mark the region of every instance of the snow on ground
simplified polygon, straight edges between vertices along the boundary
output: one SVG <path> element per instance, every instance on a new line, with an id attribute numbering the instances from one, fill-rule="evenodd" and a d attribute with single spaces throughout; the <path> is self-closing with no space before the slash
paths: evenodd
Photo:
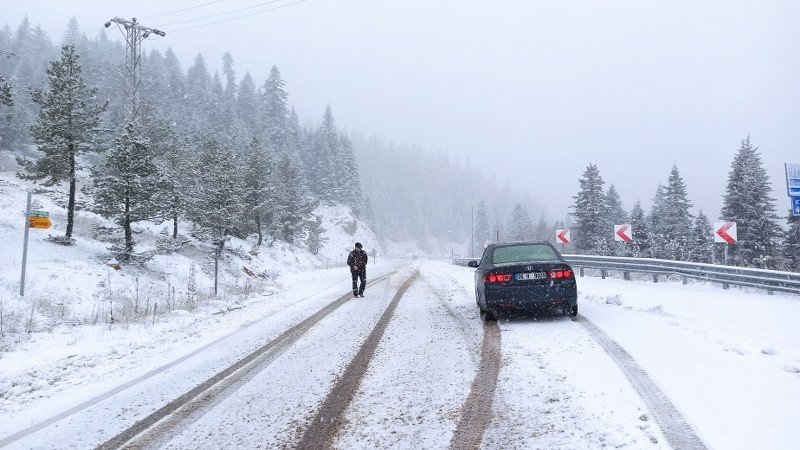
<path id="1" fill-rule="evenodd" d="M 767 448 L 796 448 L 798 440 L 794 431 L 800 415 L 800 296 L 788 294 L 769 295 L 762 291 L 723 290 L 719 287 L 702 284 L 658 283 L 585 277 L 578 279 L 581 312 L 625 348 L 661 387 L 703 439 L 714 448 L 738 449 Z"/>
<path id="2" fill-rule="evenodd" d="M 560 448 L 564 449 L 629 448 L 670 448 L 659 428 L 650 418 L 647 408 L 627 381 L 624 375 L 604 353 L 601 348 L 579 324 L 564 316 L 544 316 L 536 318 L 522 318 L 500 321 L 503 360 L 493 405 L 494 416 L 484 435 L 483 446 L 487 448 Z M 453 297 L 475 321 L 479 321 L 473 293 L 473 269 L 435 264 L 430 270 L 445 272 L 453 278 L 459 287 L 451 287 Z"/>
<path id="3" fill-rule="evenodd" d="M 800 375 L 793 369 L 800 365 L 800 300 L 796 296 L 727 290 L 702 284 L 654 283 L 585 277 L 578 279 L 581 313 L 623 346 L 651 376 L 711 448 L 795 448 L 793 425 L 800 416 Z M 1 437 L 130 380 L 250 324 L 252 336 L 212 359 L 205 354 L 187 374 L 206 365 L 210 373 L 241 356 L 348 289 L 349 278 L 339 269 L 319 269 L 279 276 L 273 295 L 255 297 L 240 308 L 220 315 L 195 313 L 151 324 L 60 328 L 29 341 L 27 348 L 7 354 L 1 361 L 4 377 L 13 369 L 16 379 L 38 379 L 35 389 L 6 398 L 0 411 Z M 567 448 L 668 448 L 665 439 L 622 374 L 579 324 L 560 317 L 501 321 L 503 364 L 495 397 L 494 418 L 483 440 L 486 448 L 530 447 Z M 481 327 L 472 295 L 472 270 L 436 262 L 422 262 L 422 278 L 403 298 L 348 414 L 349 423 L 337 444 L 342 447 L 410 447 L 409 443 L 445 445 L 476 367 Z M 272 409 L 270 443 L 288 443 L 297 438 L 295 427 L 323 397 L 356 348 L 350 343 L 333 353 L 320 342 L 351 342 L 338 334 L 365 335 L 391 297 L 390 288 L 368 289 L 369 298 L 356 300 L 323 322 L 246 387 L 246 393 L 228 398 L 207 420 L 229 423 L 242 443 L 264 442 L 268 429 L 256 419 Z M 168 398 L 189 389 L 207 374 L 185 377 L 161 387 L 153 379 L 154 398 Z M 199 442 L 190 434 L 177 438 L 171 445 L 225 442 L 231 431 L 222 428 Z M 285 397 L 294 387 L 269 384 L 276 379 L 302 383 L 301 397 Z M 125 405 L 126 409 L 147 411 L 158 404 Z M 398 435 L 385 434 L 389 422 Z M 222 417 L 241 417 L 239 421 L 223 421 Z M 46 434 L 39 443 L 54 442 Z M 300 382 L 311 372 L 318 375 Z M 378 266 L 371 274 L 389 268 Z"/>
<path id="4" fill-rule="evenodd" d="M 322 216 L 326 239 L 318 255 L 279 241 L 254 248 L 254 240 L 231 238 L 220 261 L 219 296 L 213 297 L 213 250 L 208 244 L 190 236 L 191 224 L 181 221 L 178 242 L 171 240 L 172 223 L 135 223 L 136 252 L 150 256 L 140 265 L 123 265 L 119 271 L 106 264 L 114 255 L 111 246 L 120 242 L 121 232 L 115 223 L 82 209 L 76 212 L 75 233 L 76 245 L 64 246 L 48 241 L 48 236 L 62 236 L 66 225 L 65 190 L 62 186 L 47 188 L 17 179 L 13 172 L 0 172 L 0 398 L 0 413 L 24 409 L 28 403 L 70 390 L 72 385 L 95 382 L 128 370 L 142 373 L 155 355 L 163 354 L 164 360 L 181 354 L 183 350 L 223 335 L 274 310 L 280 296 L 288 297 L 334 282 L 348 290 L 350 280 L 344 260 L 358 239 L 381 255 L 374 234 L 345 207 L 320 206 L 314 213 Z M 24 298 L 19 293 L 27 189 L 34 192 L 32 209 L 48 210 L 54 227 L 49 230 L 30 230 L 25 291 Z M 8 171 L 14 164 L 2 153 L 0 162 Z M 307 286 L 306 273 L 313 269 L 310 280 L 324 280 Z"/>
<path id="5" fill-rule="evenodd" d="M 431 266 L 423 264 L 421 276 L 403 296 L 370 364 L 368 371 L 346 413 L 347 422 L 333 447 L 342 449 L 361 448 L 446 448 L 458 421 L 461 406 L 466 399 L 480 359 L 479 352 L 483 329 L 475 324 L 473 314 L 464 315 L 463 298 L 453 299 L 448 286 L 441 286 L 438 279 L 429 271 Z"/>
<path id="6" fill-rule="evenodd" d="M 124 409 L 111 427 L 124 427 L 127 420 L 190 388 L 350 289 L 344 260 L 354 241 L 361 241 L 379 266 L 370 266 L 370 279 L 389 268 L 373 234 L 341 207 L 320 207 L 328 238 L 319 256 L 278 242 L 251 254 L 252 241 L 232 239 L 222 260 L 221 295 L 210 296 L 212 261 L 207 246 L 186 234 L 179 252 L 155 255 L 140 267 L 126 266 L 121 272 L 108 267 L 110 238 L 119 233 L 111 222 L 81 210 L 76 225 L 78 244 L 68 248 L 46 241 L 47 234 L 61 235 L 64 224 L 63 196 L 52 190 L 35 194 L 35 207 L 51 211 L 55 230 L 31 230 L 26 297 L 18 296 L 25 189 L 32 186 L 0 172 L 0 310 L 2 314 L 0 368 L 0 438 L 180 359 L 219 340 L 221 344 L 169 370 L 180 375 L 164 384 L 153 378 L 138 392 L 121 393 L 116 407 Z M 796 448 L 797 440 L 793 431 L 800 415 L 800 297 L 703 285 L 579 277 L 580 312 L 632 354 L 711 448 Z M 495 399 L 495 416 L 484 439 L 484 447 L 663 448 L 668 444 L 627 382 L 579 324 L 559 318 L 501 321 L 504 363 Z M 349 414 L 351 424 L 339 441 L 342 447 L 444 444 L 449 438 L 446 432 L 436 436 L 431 429 L 451 430 L 475 369 L 481 326 L 474 303 L 472 269 L 424 261 L 422 278 L 401 302 Z M 320 370 L 302 401 L 283 398 L 273 388 L 260 394 L 258 384 L 249 387 L 263 402 L 280 399 L 285 416 L 270 416 L 276 445 L 296 438 L 287 426 L 307 414 L 355 349 L 351 345 L 333 354 L 313 342 L 332 342 L 341 332 L 364 333 L 391 296 L 368 289 L 381 303 L 352 303 L 324 322 L 297 349 L 282 356 L 263 376 L 291 374 L 286 380 L 302 379 L 303 371 Z M 142 250 L 155 251 L 169 240 L 161 234 L 166 225 L 139 224 L 136 236 Z M 403 418 L 399 437 L 386 435 L 383 424 L 399 411 Z M 418 249 L 405 244 L 391 244 L 390 252 L 415 255 Z M 355 316 L 363 326 L 342 330 L 341 323 Z M 260 430 L 253 424 L 244 442 L 257 442 Z M 226 405 L 248 406 L 241 398 L 231 397 Z M 312 355 L 325 367 L 307 367 Z M 44 434 L 38 443 L 59 442 Z M 189 436 L 175 442 L 196 442 Z"/>

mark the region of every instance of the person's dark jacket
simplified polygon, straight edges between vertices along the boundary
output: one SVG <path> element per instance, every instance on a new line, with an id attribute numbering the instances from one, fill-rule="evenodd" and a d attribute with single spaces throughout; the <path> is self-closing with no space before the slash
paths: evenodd
<path id="1" fill-rule="evenodd" d="M 367 254 L 364 250 L 356 249 L 351 251 L 347 259 L 347 263 L 350 268 L 351 272 L 358 272 L 365 271 L 367 266 L 368 258 Z"/>

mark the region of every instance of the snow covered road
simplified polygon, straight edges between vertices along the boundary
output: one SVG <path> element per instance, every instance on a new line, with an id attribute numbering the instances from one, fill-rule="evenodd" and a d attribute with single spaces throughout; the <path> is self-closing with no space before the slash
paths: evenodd
<path id="1" fill-rule="evenodd" d="M 241 369 L 177 411 L 134 437 L 133 446 L 168 448 L 295 448 L 320 421 L 337 420 L 316 443 L 335 448 L 457 448 L 479 446 L 483 448 L 668 448 L 685 445 L 665 436 L 697 433 L 693 448 L 794 448 L 790 422 L 797 418 L 800 378 L 791 368 L 798 363 L 797 298 L 727 291 L 707 286 L 579 278 L 581 317 L 576 322 L 560 316 L 512 319 L 486 325 L 480 321 L 474 301 L 471 269 L 426 260 L 409 266 L 387 265 L 371 281 L 365 299 L 341 297 L 348 284 L 328 272 L 304 287 L 307 297 L 280 296 L 270 309 L 258 310 L 259 320 L 215 342 L 209 336 L 183 352 L 195 354 L 132 384 L 145 370 L 122 370 L 117 379 L 130 385 L 63 419 L 20 436 L 19 431 L 78 404 L 80 396 L 62 391 L 0 416 L 0 444 L 14 448 L 86 448 L 109 442 L 110 449 L 125 441 L 108 440 L 261 347 L 272 346 Z M 655 418 L 666 413 L 648 397 L 661 398 L 673 408 L 685 430 Z M 320 414 L 332 396 L 338 396 L 336 418 Z M 643 369 L 645 386 L 629 380 L 631 367 Z M 616 345 L 631 360 L 623 364 L 609 347 Z M 349 381 L 354 390 L 342 398 L 337 386 Z M 352 362 L 370 343 L 369 358 Z M 767 402 L 782 407 L 781 413 L 766 409 Z M 374 337 L 377 324 L 386 327 Z M 746 322 L 750 314 L 760 322 Z M 58 406 L 42 412 L 42 405 Z M 765 384 L 750 376 L 767 378 Z"/>

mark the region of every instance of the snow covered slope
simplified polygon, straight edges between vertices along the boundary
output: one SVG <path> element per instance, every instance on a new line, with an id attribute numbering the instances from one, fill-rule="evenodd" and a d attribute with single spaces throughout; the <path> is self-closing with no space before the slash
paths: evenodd
<path id="1" fill-rule="evenodd" d="M 120 242 L 121 230 L 113 222 L 85 210 L 76 212 L 75 231 L 76 246 L 63 246 L 48 240 L 48 236 L 62 236 L 66 225 L 66 189 L 58 186 L 47 188 L 20 180 L 8 169 L 14 166 L 9 155 L 4 154 L 0 165 L 0 215 L 0 351 L 7 350 L 31 338 L 31 333 L 50 332 L 58 327 L 103 324 L 149 323 L 166 320 L 177 314 L 186 314 L 199 310 L 217 311 L 238 308 L 255 294 L 274 292 L 278 288 L 276 280 L 279 275 L 314 268 L 341 267 L 344 272 L 346 256 L 356 241 L 362 241 L 372 257 L 379 249 L 374 233 L 345 206 L 320 206 L 314 213 L 322 216 L 325 242 L 317 256 L 304 249 L 267 238 L 261 247 L 254 247 L 254 239 L 231 238 L 220 261 L 219 295 L 213 297 L 214 267 L 213 250 L 210 245 L 191 236 L 191 224 L 185 221 L 179 223 L 180 235 L 176 241 L 171 238 L 171 223 L 134 223 L 135 252 L 150 256 L 143 261 L 116 270 L 107 264 L 114 255 L 111 246 Z M 24 299 L 19 294 L 27 190 L 34 192 L 32 209 L 48 210 L 54 227 L 48 230 L 30 230 L 25 293 Z M 79 204 L 86 196 L 78 195 Z"/>

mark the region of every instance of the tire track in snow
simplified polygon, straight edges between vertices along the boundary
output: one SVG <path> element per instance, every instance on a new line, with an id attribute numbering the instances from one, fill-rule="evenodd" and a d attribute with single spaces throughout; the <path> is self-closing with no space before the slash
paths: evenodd
<path id="1" fill-rule="evenodd" d="M 179 364 L 252 327 L 260 324 L 265 320 L 297 304 L 319 295 L 331 288 L 343 282 L 337 281 L 317 292 L 308 295 L 297 301 L 287 305 L 278 311 L 266 317 L 246 325 L 226 335 L 220 337 L 175 360 L 154 369 L 109 391 L 92 398 L 40 422 L 32 425 L 4 438 L 0 439 L 0 447 L 4 447 L 13 443 L 49 426 L 103 401 L 117 394 L 158 375 Z"/>
<path id="2" fill-rule="evenodd" d="M 240 360 L 136 423 L 112 438 L 99 445 L 96 449 L 114 449 L 126 446 L 137 448 L 156 447 L 167 440 L 176 429 L 194 421 L 227 396 L 282 354 L 311 328 L 339 307 L 354 297 L 349 292 L 344 295 Z M 383 281 L 403 267 L 375 279 L 373 283 Z"/>
<path id="3" fill-rule="evenodd" d="M 328 395 L 309 426 L 295 448 L 310 449 L 329 449 L 344 419 L 344 413 L 351 401 L 365 373 L 378 345 L 401 298 L 419 276 L 418 269 L 412 276 L 401 285 L 391 302 L 373 330 L 368 337 L 355 357 L 347 367 L 339 380 Z"/>
<path id="4" fill-rule="evenodd" d="M 484 334 L 481 353 L 481 362 L 467 399 L 462 409 L 461 417 L 450 443 L 450 449 L 476 449 L 480 446 L 484 432 L 492 417 L 492 404 L 499 374 L 502 359 L 501 352 L 501 333 L 498 323 L 496 321 L 484 323 Z"/>
<path id="5" fill-rule="evenodd" d="M 583 325 L 620 368 L 651 412 L 656 423 L 660 426 L 665 437 L 671 446 L 676 449 L 682 449 L 705 450 L 707 447 L 677 409 L 659 387 L 625 350 L 598 327 L 584 316 L 579 315 L 573 320 Z"/>

